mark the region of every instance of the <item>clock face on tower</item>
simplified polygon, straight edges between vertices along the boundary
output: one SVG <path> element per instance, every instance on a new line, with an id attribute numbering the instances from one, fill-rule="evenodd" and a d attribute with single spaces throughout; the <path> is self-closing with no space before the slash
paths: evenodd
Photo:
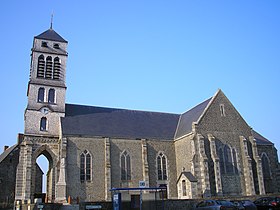
<path id="1" fill-rule="evenodd" d="M 48 114 L 49 112 L 49 108 L 47 107 L 42 107 L 40 110 L 40 112 L 44 114 Z"/>

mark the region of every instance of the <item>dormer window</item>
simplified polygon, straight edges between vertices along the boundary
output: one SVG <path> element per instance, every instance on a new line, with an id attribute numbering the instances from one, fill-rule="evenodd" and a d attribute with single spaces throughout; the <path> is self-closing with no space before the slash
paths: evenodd
<path id="1" fill-rule="evenodd" d="M 44 42 L 44 40 L 41 44 L 42 47 L 48 47 L 47 42 Z"/>
<path id="2" fill-rule="evenodd" d="M 60 48 L 59 44 L 55 43 L 53 46 L 53 48 L 58 49 Z"/>

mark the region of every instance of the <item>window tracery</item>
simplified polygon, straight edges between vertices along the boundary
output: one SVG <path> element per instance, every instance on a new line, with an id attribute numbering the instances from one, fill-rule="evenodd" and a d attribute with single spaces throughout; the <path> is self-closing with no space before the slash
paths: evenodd
<path id="1" fill-rule="evenodd" d="M 158 180 L 167 180 L 167 159 L 165 155 L 161 152 L 160 152 L 157 157 L 157 170 Z"/>
<path id="2" fill-rule="evenodd" d="M 86 181 L 90 181 L 91 180 L 92 168 L 92 159 L 91 155 L 88 150 L 84 150 L 84 151 L 80 156 L 80 181 L 82 182 Z"/>
<path id="3" fill-rule="evenodd" d="M 120 159 L 121 167 L 121 180 L 131 180 L 131 165 L 130 156 L 128 152 L 126 151 L 124 151 L 121 155 Z"/>

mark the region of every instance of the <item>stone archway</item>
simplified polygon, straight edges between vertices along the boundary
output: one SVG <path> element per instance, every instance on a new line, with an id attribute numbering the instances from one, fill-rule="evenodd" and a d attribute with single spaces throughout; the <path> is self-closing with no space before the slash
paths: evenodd
<path id="1" fill-rule="evenodd" d="M 40 185 L 42 185 L 42 173 L 40 169 L 37 167 L 39 167 L 36 162 L 37 158 L 42 155 L 45 156 L 48 161 L 48 169 L 46 177 L 47 177 L 46 186 L 46 197 L 45 202 L 54 202 L 55 196 L 55 184 L 57 180 L 57 166 L 56 168 L 57 163 L 57 159 L 58 159 L 54 153 L 47 144 L 45 144 L 38 147 L 34 152 L 32 156 L 32 163 L 31 190 L 31 194 L 32 198 L 35 194 L 42 193 L 42 186 L 40 189 Z"/>

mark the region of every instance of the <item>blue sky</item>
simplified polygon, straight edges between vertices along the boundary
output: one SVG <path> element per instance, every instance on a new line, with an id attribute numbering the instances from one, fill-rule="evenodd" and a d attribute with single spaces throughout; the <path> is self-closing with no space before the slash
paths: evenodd
<path id="1" fill-rule="evenodd" d="M 69 42 L 67 70 L 67 103 L 81 104 L 175 113 L 182 113 L 214 95 L 219 88 L 223 91 L 250 126 L 274 143 L 277 149 L 280 149 L 279 126 L 280 112 L 279 108 L 280 98 L 280 0 L 225 0 L 221 1 L 215 0 L 116 0 L 61 1 L 56 0 L 36 1 L 11 1 L 0 1 L 1 12 L 0 16 L 1 30 L 0 37 L 2 49 L 0 74 L 2 81 L 0 85 L 1 90 L 0 129 L 2 138 L 0 146 L 16 144 L 18 133 L 22 133 L 24 124 L 24 112 L 27 102 L 27 85 L 29 76 L 30 56 L 33 38 L 48 29 L 50 25 L 51 14 L 54 13 L 53 29 Z"/>

